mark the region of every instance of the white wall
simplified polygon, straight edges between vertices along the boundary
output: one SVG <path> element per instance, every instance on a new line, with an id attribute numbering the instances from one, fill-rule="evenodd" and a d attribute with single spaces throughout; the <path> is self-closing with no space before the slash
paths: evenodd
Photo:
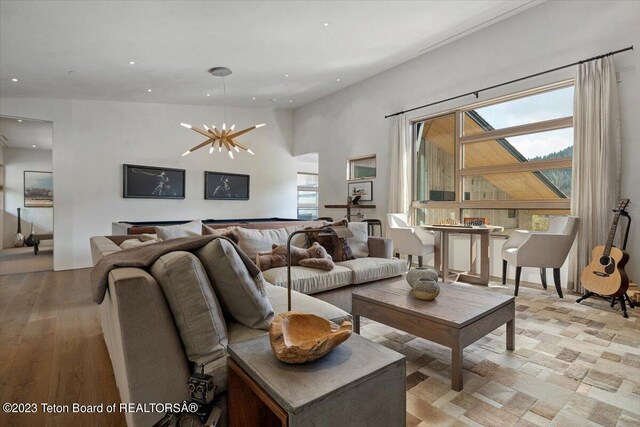
<path id="1" fill-rule="evenodd" d="M 206 149 L 181 158 L 183 152 L 204 140 L 196 133 L 180 126 L 180 121 L 200 126 L 204 123 L 221 125 L 224 111 L 218 107 L 68 100 L 0 98 L 0 114 L 53 121 L 54 216 L 56 237 L 54 241 L 54 268 L 58 270 L 90 266 L 89 236 L 111 234 L 111 223 L 115 221 L 172 220 L 202 218 L 226 218 L 274 216 L 296 217 L 296 167 L 291 153 L 292 139 L 292 113 L 264 109 L 228 109 L 227 114 L 238 130 L 264 121 L 267 125 L 239 138 L 256 154 L 239 153 L 233 161 L 224 153 L 209 155 Z M 182 168 L 186 170 L 186 200 L 122 199 L 122 167 L 123 163 Z M 204 170 L 251 174 L 251 201 L 212 201 L 204 199 Z"/>
<path id="2" fill-rule="evenodd" d="M 640 145 L 638 141 L 640 133 L 640 77 L 638 73 L 640 58 L 640 2 L 553 1 L 542 4 L 420 57 L 294 111 L 294 154 L 317 151 L 320 156 L 321 205 L 343 201 L 345 184 L 344 174 L 346 157 L 377 153 L 378 176 L 374 183 L 374 202 L 379 208 L 366 214 L 372 218 L 382 218 L 387 211 L 389 168 L 388 160 L 390 153 L 389 140 L 391 120 L 383 118 L 387 114 L 457 95 L 632 45 L 637 49 L 614 57 L 622 80 L 619 84 L 623 145 L 623 195 L 632 199 L 631 215 L 640 219 Z M 571 68 L 481 94 L 480 99 L 487 99 L 572 77 L 576 71 Z M 631 255 L 628 271 L 636 281 L 640 281 L 640 234 L 632 232 L 628 249 Z M 428 115 L 474 102 L 474 98 L 470 97 L 407 114 L 408 119 Z M 523 280 L 536 280 L 538 274 L 532 270 Z M 338 215 L 337 211 L 321 209 L 320 215 Z M 491 274 L 500 275 L 501 271 L 493 269 Z"/>
<path id="3" fill-rule="evenodd" d="M 53 208 L 24 208 L 24 171 L 37 171 L 52 172 L 52 152 L 48 150 L 42 150 L 15 148 L 4 149 L 5 175 L 5 198 L 3 226 L 4 234 L 2 243 L 4 248 L 13 247 L 13 238 L 17 228 L 17 208 L 21 206 L 21 222 L 22 232 L 27 237 L 30 233 L 32 222 L 37 233 L 49 233 L 53 231 Z"/>

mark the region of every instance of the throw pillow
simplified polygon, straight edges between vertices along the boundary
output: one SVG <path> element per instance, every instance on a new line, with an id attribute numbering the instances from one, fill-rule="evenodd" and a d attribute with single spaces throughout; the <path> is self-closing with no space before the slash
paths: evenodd
<path id="1" fill-rule="evenodd" d="M 146 240 L 142 241 L 135 238 L 131 239 L 129 239 L 124 241 L 119 245 L 121 249 L 125 250 L 128 249 L 141 246 L 156 243 L 160 241 L 156 240 Z"/>
<path id="2" fill-rule="evenodd" d="M 213 235 L 217 237 L 225 237 L 237 243 L 238 240 L 235 231 L 238 227 L 236 226 L 232 226 L 224 228 L 215 229 L 203 223 L 202 230 L 204 235 Z"/>
<path id="3" fill-rule="evenodd" d="M 201 220 L 195 220 L 184 224 L 179 225 L 160 227 L 162 226 L 156 226 L 156 232 L 159 239 L 163 241 L 182 237 L 202 236 L 202 224 Z"/>
<path id="4" fill-rule="evenodd" d="M 316 242 L 326 249 L 327 252 L 331 257 L 334 262 L 339 262 L 354 259 L 354 257 L 348 242 L 347 238 L 339 238 L 336 234 L 325 235 L 321 235 L 321 232 L 315 232 L 310 234 L 309 235 L 309 239 L 312 244 Z"/>
<path id="5" fill-rule="evenodd" d="M 365 258 L 369 256 L 368 241 L 368 227 L 367 223 L 363 222 L 350 222 L 348 225 L 349 230 L 353 233 L 353 237 L 348 238 L 349 245 L 355 258 Z"/>
<path id="6" fill-rule="evenodd" d="M 224 355 L 228 340 L 226 325 L 223 314 L 203 266 L 196 256 L 188 252 L 177 251 L 168 253 L 162 256 L 152 265 L 150 272 L 159 284 L 167 300 L 175 320 L 188 359 L 196 364 L 207 363 Z"/>
<path id="7" fill-rule="evenodd" d="M 235 233 L 238 239 L 238 245 L 250 259 L 255 260 L 258 252 L 270 252 L 273 244 L 279 245 L 287 243 L 288 235 L 286 228 L 257 230 L 255 229 L 247 229 L 240 227 L 236 229 Z"/>
<path id="8" fill-rule="evenodd" d="M 267 330 L 274 316 L 274 311 L 265 291 L 265 282 L 262 274 L 252 278 L 246 267 L 232 243 L 223 239 L 216 239 L 194 253 L 200 260 L 210 280 L 216 295 L 219 299 L 223 312 L 242 324 L 250 328 Z"/>

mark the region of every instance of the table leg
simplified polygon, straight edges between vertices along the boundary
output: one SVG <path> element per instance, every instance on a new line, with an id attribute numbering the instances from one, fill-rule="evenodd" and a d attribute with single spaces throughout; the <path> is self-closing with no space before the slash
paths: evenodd
<path id="1" fill-rule="evenodd" d="M 470 273 L 473 274 L 477 274 L 477 235 L 473 234 L 470 234 Z"/>
<path id="2" fill-rule="evenodd" d="M 356 334 L 360 334 L 360 316 L 356 314 L 353 314 L 353 330 Z"/>
<path id="3" fill-rule="evenodd" d="M 442 273 L 441 266 L 442 248 L 442 233 L 438 232 L 435 232 L 434 239 L 435 248 L 434 249 L 434 268 L 440 276 Z"/>
<path id="4" fill-rule="evenodd" d="M 486 234 L 481 234 L 481 263 L 480 272 L 482 283 L 488 287 L 489 281 L 489 268 L 490 264 L 489 253 L 489 234 L 485 233 Z"/>
<path id="5" fill-rule="evenodd" d="M 448 258 L 449 252 L 449 237 L 448 232 L 441 232 L 442 238 L 442 252 L 441 256 L 442 268 L 442 273 L 443 283 L 447 283 L 449 274 L 449 262 Z"/>
<path id="6" fill-rule="evenodd" d="M 506 323 L 507 334 L 506 335 L 506 349 L 509 350 L 515 350 L 515 319 L 512 319 Z"/>
<path id="7" fill-rule="evenodd" d="M 454 391 L 461 391 L 463 388 L 463 349 L 460 343 L 458 343 L 453 346 L 452 351 L 451 378 L 451 386 Z"/>

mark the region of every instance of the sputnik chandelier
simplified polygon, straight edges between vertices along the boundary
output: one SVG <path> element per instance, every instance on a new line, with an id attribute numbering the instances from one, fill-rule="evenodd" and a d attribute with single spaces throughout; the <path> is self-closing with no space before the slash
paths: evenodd
<path id="1" fill-rule="evenodd" d="M 222 78 L 223 86 L 223 94 L 224 122 L 221 130 L 212 125 L 211 129 L 207 125 L 203 125 L 204 130 L 196 128 L 189 124 L 185 123 L 180 123 L 184 127 L 190 129 L 208 138 L 207 140 L 183 153 L 182 156 L 185 156 L 199 149 L 210 145 L 209 154 L 213 153 L 217 143 L 219 153 L 224 148 L 228 150 L 228 154 L 231 159 L 234 159 L 233 150 L 239 153 L 240 149 L 247 151 L 249 154 L 254 155 L 253 151 L 239 143 L 234 139 L 254 129 L 265 126 L 265 122 L 236 132 L 234 124 L 227 130 L 226 123 L 227 119 L 226 108 L 226 86 L 224 81 L 224 77 L 232 73 L 231 69 L 224 67 L 214 67 L 208 71 L 213 75 Z"/>

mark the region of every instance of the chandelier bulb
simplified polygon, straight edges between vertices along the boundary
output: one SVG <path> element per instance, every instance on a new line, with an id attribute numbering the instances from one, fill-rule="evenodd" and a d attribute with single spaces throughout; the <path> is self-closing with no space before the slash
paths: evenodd
<path id="1" fill-rule="evenodd" d="M 248 149 L 247 152 L 252 155 L 254 155 L 254 152 L 250 149 Z"/>
<path id="2" fill-rule="evenodd" d="M 233 155 L 232 151 L 228 151 L 228 153 L 231 159 L 235 158 L 233 156 Z"/>
<path id="3" fill-rule="evenodd" d="M 204 124 L 203 125 L 204 129 L 208 131 L 210 130 L 208 126 Z"/>
<path id="4" fill-rule="evenodd" d="M 180 123 L 180 125 L 186 128 L 190 129 L 193 127 L 189 124 L 185 123 Z"/>
<path id="5" fill-rule="evenodd" d="M 181 155 L 184 156 L 185 156 L 191 153 L 191 150 L 189 150 L 185 152 Z"/>
<path id="6" fill-rule="evenodd" d="M 212 154 L 214 151 L 214 147 L 212 147 L 214 146 L 210 147 L 209 154 Z"/>
<path id="7" fill-rule="evenodd" d="M 235 124 L 233 124 L 230 129 L 232 132 L 235 128 Z"/>
<path id="8" fill-rule="evenodd" d="M 257 125 L 256 124 L 255 128 L 259 128 L 265 126 L 266 124 L 267 123 L 262 123 Z"/>
<path id="9" fill-rule="evenodd" d="M 222 129 L 225 130 L 226 130 L 226 123 L 223 123 Z"/>
<path id="10" fill-rule="evenodd" d="M 238 147 L 234 147 L 235 151 L 238 152 L 239 152 L 239 148 Z"/>

